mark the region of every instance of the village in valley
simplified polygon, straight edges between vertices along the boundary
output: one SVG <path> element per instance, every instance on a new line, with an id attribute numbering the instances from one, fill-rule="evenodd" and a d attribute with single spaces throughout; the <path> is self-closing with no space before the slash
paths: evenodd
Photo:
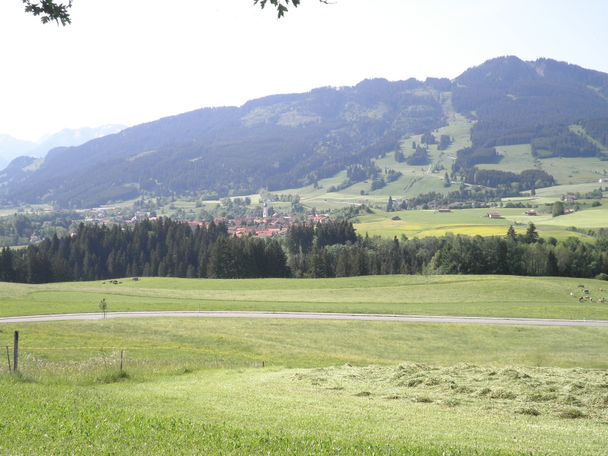
<path id="1" fill-rule="evenodd" d="M 270 201 L 265 201 L 259 205 L 259 210 L 252 211 L 255 215 L 229 216 L 220 216 L 212 217 L 208 216 L 205 220 L 195 219 L 188 217 L 172 217 L 177 220 L 183 219 L 193 230 L 199 227 L 206 227 L 211 223 L 226 225 L 228 234 L 235 237 L 250 236 L 269 238 L 280 235 L 285 235 L 293 223 L 297 222 L 302 223 L 316 224 L 327 220 L 331 217 L 329 213 L 318 214 L 314 211 L 309 213 L 290 214 L 288 215 L 274 210 Z M 117 223 L 131 226 L 144 220 L 155 221 L 159 217 L 156 212 L 142 211 L 129 212 L 118 208 L 97 208 L 86 211 L 85 223 L 104 224 L 108 225 Z"/>

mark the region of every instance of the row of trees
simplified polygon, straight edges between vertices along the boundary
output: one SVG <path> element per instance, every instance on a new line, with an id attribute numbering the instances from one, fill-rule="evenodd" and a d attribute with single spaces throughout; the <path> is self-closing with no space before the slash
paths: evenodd
<path id="1" fill-rule="evenodd" d="M 539 238 L 534 226 L 530 225 L 524 234 L 518 235 L 511 228 L 506 236 L 484 237 L 477 236 L 449 235 L 440 238 L 432 237 L 411 240 L 394 238 L 393 241 L 366 237 L 353 244 L 332 245 L 325 248 L 318 248 L 315 244 L 309 253 L 292 254 L 289 258 L 289 267 L 294 277 L 337 277 L 386 274 L 504 274 L 511 275 L 593 277 L 608 273 L 608 241 L 599 241 L 594 245 L 570 238 L 562 242 L 545 242 Z"/>
<path id="2" fill-rule="evenodd" d="M 555 180 L 553 176 L 542 170 L 534 169 L 523 170 L 520 174 L 506 171 L 487 169 L 489 170 L 474 168 L 465 170 L 461 174 L 464 178 L 465 182 L 477 185 L 496 188 L 502 186 L 512 187 L 516 192 L 555 185 Z"/>
<path id="3" fill-rule="evenodd" d="M 553 176 L 542 170 L 536 169 L 527 169 L 518 174 L 513 172 L 491 169 L 480 169 L 475 165 L 482 164 L 494 164 L 499 162 L 503 157 L 497 153 L 496 148 L 492 147 L 475 148 L 469 147 L 457 151 L 457 158 L 452 167 L 452 176 L 459 174 L 465 182 L 472 184 L 495 188 L 502 187 L 510 187 L 516 192 L 555 185 L 555 180 Z"/>
<path id="4" fill-rule="evenodd" d="M 60 238 L 56 236 L 22 250 L 3 249 L 0 253 L 0 281 L 36 283 L 59 281 L 94 280 L 133 276 L 209 277 L 220 278 L 273 277 L 285 277 L 289 275 L 286 265 L 286 256 L 278 241 L 251 237 L 247 238 L 228 237 L 225 225 L 211 223 L 206 227 L 191 228 L 188 224 L 161 218 L 156 221 L 143 221 L 132 228 L 116 225 L 112 227 L 81 224 L 74 235 Z"/>
<path id="5" fill-rule="evenodd" d="M 505 236 L 488 237 L 452 235 L 409 240 L 405 238 L 389 240 L 357 236 L 351 222 L 341 220 L 314 224 L 294 224 L 284 240 L 289 257 L 278 239 L 269 240 L 252 237 L 240 238 L 229 236 L 224 225 L 211 224 L 193 229 L 187 224 L 164 219 L 140 222 L 133 227 L 81 225 L 73 236 L 55 237 L 21 250 L 3 249 L 0 253 L 0 281 L 36 283 L 59 281 L 109 279 L 128 276 L 152 276 L 230 278 L 275 277 L 340 277 L 361 275 L 438 273 L 449 274 L 500 274 L 593 277 L 608 273 L 608 236 L 599 237 L 593 245 L 573 238 L 562 241 L 540 239 L 533 224 L 520 236 L 511 227 Z"/>
<path id="6" fill-rule="evenodd" d="M 575 133 L 565 128 L 554 131 L 552 135 L 548 136 L 534 138 L 531 142 L 533 155 L 540 158 L 557 157 L 583 157 L 602 156 L 600 149 L 584 136 Z"/>
<path id="7" fill-rule="evenodd" d="M 286 243 L 288 251 L 290 255 L 299 254 L 308 254 L 312 252 L 313 246 L 317 248 L 323 248 L 327 246 L 339 244 L 353 244 L 357 242 L 358 238 L 355 230 L 351 222 L 343 219 L 326 222 L 321 222 L 316 224 L 310 223 L 297 223 L 291 226 L 286 237 Z"/>

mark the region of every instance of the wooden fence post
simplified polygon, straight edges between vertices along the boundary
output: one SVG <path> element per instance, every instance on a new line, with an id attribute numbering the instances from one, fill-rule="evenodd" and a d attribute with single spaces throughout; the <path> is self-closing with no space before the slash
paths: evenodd
<path id="1" fill-rule="evenodd" d="M 8 368 L 8 371 L 11 372 L 12 368 L 11 369 L 11 364 L 9 351 L 9 347 L 7 344 L 6 348 L 6 352 Z"/>
<path id="2" fill-rule="evenodd" d="M 18 371 L 19 345 L 19 331 L 15 331 L 14 334 L 13 356 L 13 371 L 16 372 Z"/>

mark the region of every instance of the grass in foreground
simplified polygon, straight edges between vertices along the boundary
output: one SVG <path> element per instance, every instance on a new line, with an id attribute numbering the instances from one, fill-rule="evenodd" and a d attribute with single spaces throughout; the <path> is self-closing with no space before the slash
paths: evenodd
<path id="1" fill-rule="evenodd" d="M 209 370 L 162 378 L 142 383 L 130 381 L 86 388 L 75 386 L 29 384 L 0 376 L 0 386 L 11 393 L 0 397 L 0 451 L 7 453 L 44 454 L 185 454 L 396 454 L 431 455 L 601 454 L 608 444 L 606 429 L 607 379 L 605 371 L 550 369 L 490 369 L 466 365 L 449 368 L 438 368 L 415 364 L 405 364 L 394 367 L 266 370 Z"/>
<path id="2" fill-rule="evenodd" d="M 151 377 L 202 368 L 232 368 L 269 366 L 278 367 L 325 367 L 346 364 L 361 366 L 373 364 L 396 364 L 402 362 L 416 362 L 445 366 L 461 362 L 484 365 L 503 366 L 509 365 L 608 368 L 608 360 L 597 354 L 608 352 L 608 330 L 602 328 L 530 327 L 436 324 L 410 324 L 386 322 L 208 319 L 149 319 L 145 320 L 114 320 L 83 322 L 32 323 L 0 326 L 0 346 L 11 345 L 13 330 L 20 330 L 21 368 L 25 376 L 38 382 L 73 383 L 91 384 L 103 379 L 105 375 L 118 369 L 121 350 L 125 350 L 125 365 L 133 380 L 146 380 Z M 4 357 L 0 369 L 7 370 Z"/>
<path id="3" fill-rule="evenodd" d="M 0 326 L 0 345 L 9 344 L 13 329 L 21 330 L 22 376 L 0 375 L 0 453 L 17 454 L 386 454 L 439 455 L 600 454 L 607 445 L 608 364 L 597 355 L 608 351 L 608 330 L 583 328 L 532 328 L 368 322 L 302 321 L 267 321 L 171 319 L 41 323 Z M 119 372 L 119 349 L 126 348 L 125 372 Z"/>
<path id="4" fill-rule="evenodd" d="M 143 278 L 138 281 L 123 278 L 117 286 L 108 281 L 31 285 L 0 283 L 0 316 L 82 312 L 98 312 L 100 299 L 106 298 L 110 311 L 157 310 L 246 310 L 408 314 L 417 315 L 491 316 L 528 317 L 575 319 L 608 319 L 608 304 L 599 302 L 599 298 L 608 296 L 608 283 L 590 279 L 520 277 L 510 276 L 375 276 L 334 279 L 278 279 L 226 280 L 155 278 Z M 594 302 L 579 303 L 578 297 L 583 292 L 579 285 L 583 285 L 591 291 Z"/>

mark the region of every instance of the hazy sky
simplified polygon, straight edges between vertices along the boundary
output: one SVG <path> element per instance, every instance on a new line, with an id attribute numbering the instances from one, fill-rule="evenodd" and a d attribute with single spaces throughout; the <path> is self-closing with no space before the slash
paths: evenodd
<path id="1" fill-rule="evenodd" d="M 496 56 L 513 54 L 527 60 L 548 57 L 607 72 L 608 0 L 338 0 L 333 5 L 320 4 L 317 0 L 303 0 L 300 8 L 290 10 L 285 19 L 277 20 L 273 11 L 254 8 L 252 0 L 74 0 L 71 26 L 42 25 L 38 19 L 24 13 L 21 0 L 0 0 L 0 131 L 27 140 L 62 129 L 116 123 L 131 125 L 206 106 L 239 105 L 249 99 L 275 93 L 307 91 L 314 87 L 351 85 L 370 77 L 383 77 L 392 80 L 432 76 L 453 78 L 469 67 Z"/>

